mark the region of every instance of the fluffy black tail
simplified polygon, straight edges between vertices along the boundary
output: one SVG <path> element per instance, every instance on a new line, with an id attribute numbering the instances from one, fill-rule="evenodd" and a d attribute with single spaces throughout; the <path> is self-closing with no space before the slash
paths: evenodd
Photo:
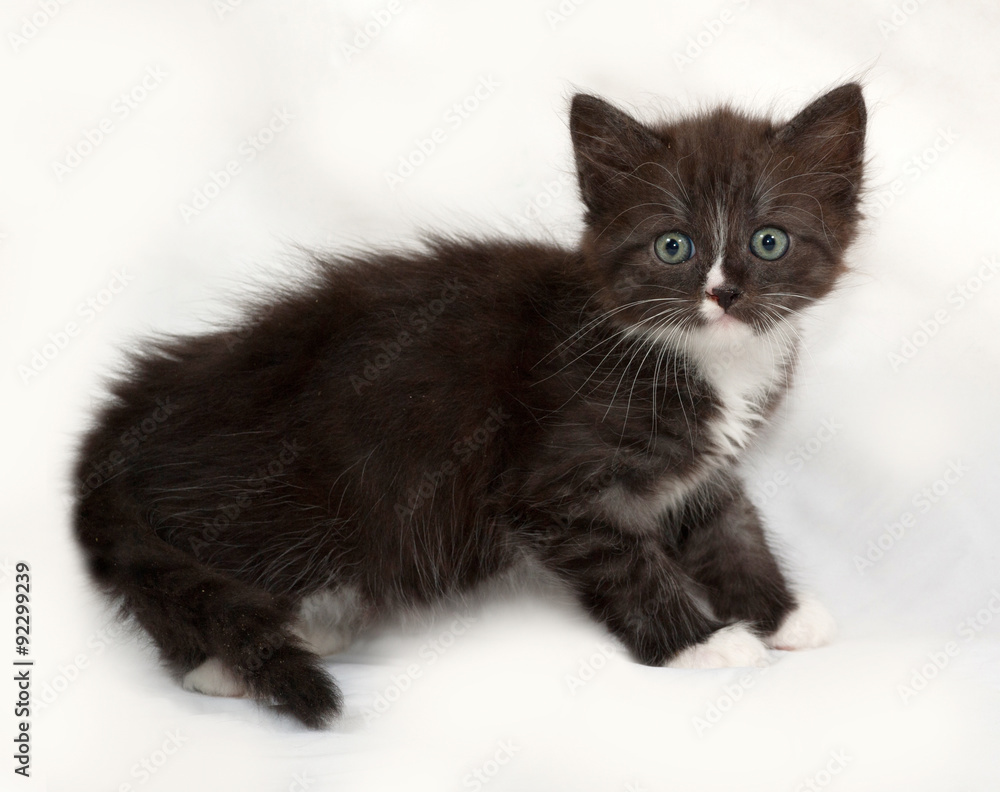
<path id="1" fill-rule="evenodd" d="M 343 697 L 331 677 L 322 669 L 319 657 L 305 648 L 289 629 L 291 606 L 273 595 L 215 571 L 158 537 L 136 506 L 114 490 L 114 482 L 109 482 L 79 496 L 75 516 L 75 535 L 84 549 L 91 575 L 107 593 L 121 602 L 124 613 L 136 619 L 154 640 L 165 663 L 179 676 L 216 657 L 254 698 L 277 705 L 311 728 L 321 728 L 340 712 Z"/>

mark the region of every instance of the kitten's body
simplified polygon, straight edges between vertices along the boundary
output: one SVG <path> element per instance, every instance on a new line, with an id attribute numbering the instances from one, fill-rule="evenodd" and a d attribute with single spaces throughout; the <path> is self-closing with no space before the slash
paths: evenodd
<path id="1" fill-rule="evenodd" d="M 153 636 L 168 664 L 195 689 L 273 699 L 313 726 L 339 707 L 339 694 L 311 651 L 339 650 L 355 628 L 396 608 L 467 590 L 528 556 L 554 573 L 644 663 L 689 662 L 701 648 L 728 641 L 751 661 L 796 605 L 733 469 L 738 457 L 782 396 L 795 360 L 796 312 L 828 291 L 842 269 L 841 250 L 854 234 L 865 110 L 857 86 L 844 86 L 781 127 L 724 110 L 667 127 L 647 128 L 589 96 L 575 100 L 572 125 L 589 228 L 580 251 L 509 241 L 435 242 L 425 252 L 386 254 L 320 265 L 312 286 L 279 298 L 237 332 L 166 343 L 141 357 L 83 448 L 77 530 L 95 576 Z M 785 260 L 760 265 L 746 249 L 746 238 L 761 226 L 784 228 L 791 240 Z M 669 265 L 651 254 L 650 243 L 676 227 L 698 231 L 698 250 L 684 262 Z"/>

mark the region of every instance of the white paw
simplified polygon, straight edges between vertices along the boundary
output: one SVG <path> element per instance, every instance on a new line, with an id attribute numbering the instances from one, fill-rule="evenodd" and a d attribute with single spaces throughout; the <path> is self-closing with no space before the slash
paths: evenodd
<path id="1" fill-rule="evenodd" d="M 690 647 L 682 651 L 668 662 L 666 666 L 675 668 L 698 669 L 736 667 L 762 667 L 770 664 L 767 646 L 742 622 L 719 629 L 704 642 Z"/>
<path id="2" fill-rule="evenodd" d="M 217 658 L 212 657 L 207 660 L 199 666 L 186 674 L 183 678 L 182 685 L 184 689 L 213 696 L 241 698 L 248 697 L 248 693 L 244 684 Z"/>
<path id="3" fill-rule="evenodd" d="M 836 632 L 836 623 L 829 611 L 817 600 L 810 596 L 803 596 L 798 599 L 798 606 L 786 616 L 776 632 L 764 639 L 769 647 L 784 650 L 796 650 L 816 648 L 830 643 Z"/>

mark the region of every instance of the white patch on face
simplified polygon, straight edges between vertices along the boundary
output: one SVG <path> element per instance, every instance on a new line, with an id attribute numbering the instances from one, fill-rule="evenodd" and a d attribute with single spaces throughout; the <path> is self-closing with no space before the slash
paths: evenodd
<path id="1" fill-rule="evenodd" d="M 706 279 L 705 289 L 706 293 L 711 293 L 713 289 L 720 287 L 726 281 L 722 271 L 723 261 L 723 257 L 721 253 L 717 258 L 709 272 Z"/>
<path id="2" fill-rule="evenodd" d="M 721 287 L 726 281 L 723 271 L 723 265 L 726 250 L 727 228 L 724 205 L 720 202 L 716 204 L 714 216 L 711 223 L 711 235 L 713 239 L 715 260 L 707 275 L 699 307 L 700 314 L 710 322 L 717 322 L 725 319 L 725 311 L 718 303 L 709 296 L 715 288 Z"/>
<path id="3" fill-rule="evenodd" d="M 737 667 L 763 667 L 769 665 L 769 655 L 767 646 L 743 623 L 738 623 L 723 628 L 715 632 L 705 642 L 686 648 L 665 664 L 668 668 L 703 669 Z"/>
<path id="4" fill-rule="evenodd" d="M 800 597 L 797 607 L 787 615 L 775 633 L 765 639 L 766 643 L 772 648 L 784 650 L 798 650 L 815 648 L 829 644 L 836 634 L 836 623 L 831 613 L 814 597 L 806 595 Z"/>
<path id="5" fill-rule="evenodd" d="M 220 659 L 212 657 L 185 675 L 182 680 L 183 689 L 212 696 L 239 698 L 250 697 L 247 688 L 243 683 Z"/>
<path id="6" fill-rule="evenodd" d="M 357 590 L 347 585 L 339 588 L 320 591 L 305 598 L 300 604 L 298 617 L 292 630 L 314 651 L 321 656 L 337 653 L 346 649 L 366 620 L 367 611 Z"/>
<path id="7" fill-rule="evenodd" d="M 722 271 L 723 255 L 720 253 L 707 276 L 704 290 L 699 307 L 700 314 L 710 322 L 720 321 L 725 315 L 725 311 L 717 302 L 708 296 L 714 289 L 722 286 L 725 280 Z"/>

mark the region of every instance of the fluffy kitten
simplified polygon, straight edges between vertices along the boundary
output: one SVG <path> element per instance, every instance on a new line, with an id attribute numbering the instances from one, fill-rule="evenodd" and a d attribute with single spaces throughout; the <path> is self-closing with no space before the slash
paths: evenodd
<path id="1" fill-rule="evenodd" d="M 860 86 L 850 83 L 823 95 L 785 124 L 724 108 L 667 123 L 645 125 L 592 95 L 573 98 L 570 125 L 587 224 L 578 250 L 502 239 L 438 240 L 417 251 L 318 262 L 311 285 L 276 297 L 233 331 L 160 342 L 140 355 L 85 441 L 77 470 L 76 534 L 94 578 L 149 634 L 186 687 L 222 695 L 245 695 L 280 705 L 309 726 L 319 727 L 340 710 L 341 696 L 318 656 L 343 647 L 354 630 L 395 609 L 469 589 L 527 556 L 565 582 L 588 612 L 645 664 L 716 665 L 759 663 L 769 645 L 794 649 L 823 642 L 828 625 L 823 611 L 803 609 L 789 589 L 734 469 L 742 452 L 783 396 L 795 362 L 798 314 L 834 287 L 859 220 L 866 113 Z"/>

